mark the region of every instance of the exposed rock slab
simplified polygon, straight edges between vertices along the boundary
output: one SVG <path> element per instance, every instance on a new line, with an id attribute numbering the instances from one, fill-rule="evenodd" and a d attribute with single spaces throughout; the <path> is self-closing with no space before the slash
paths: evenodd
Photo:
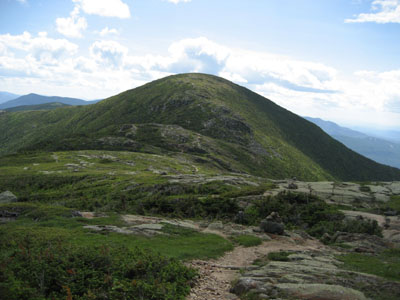
<path id="1" fill-rule="evenodd" d="M 7 191 L 0 193 L 0 204 L 4 203 L 8 203 L 17 202 L 18 200 L 16 196 L 11 192 L 10 191 Z"/>

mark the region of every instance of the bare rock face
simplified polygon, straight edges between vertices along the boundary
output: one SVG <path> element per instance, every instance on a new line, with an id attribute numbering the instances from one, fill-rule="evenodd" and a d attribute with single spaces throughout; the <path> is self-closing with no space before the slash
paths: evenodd
<path id="1" fill-rule="evenodd" d="M 359 233 L 352 233 L 338 232 L 331 237 L 331 242 L 338 243 L 344 243 L 348 245 L 352 246 L 355 252 L 368 253 L 378 253 L 390 247 L 388 241 L 375 235 L 371 235 Z"/>
<path id="2" fill-rule="evenodd" d="M 372 275 L 356 272 L 346 270 L 340 267 L 342 263 L 335 258 L 336 253 L 325 250 L 323 251 L 294 251 L 288 257 L 288 261 L 269 261 L 266 265 L 262 265 L 243 273 L 233 286 L 231 291 L 240 296 L 251 295 L 256 299 L 291 299 L 314 300 L 320 299 L 329 300 L 358 300 L 375 299 L 374 295 L 384 292 L 400 299 L 400 283 L 393 281 L 388 281 L 382 278 Z"/>
<path id="3" fill-rule="evenodd" d="M 367 300 L 363 293 L 359 291 L 341 286 L 337 285 L 319 284 L 293 284 L 287 283 L 285 284 L 279 284 L 278 287 L 280 290 L 285 292 L 291 296 L 295 297 L 298 299 L 308 299 L 310 300 L 315 299 L 338 300 Z"/>
<path id="4" fill-rule="evenodd" d="M 6 191 L 0 194 L 0 204 L 5 203 L 17 202 L 18 199 L 17 198 L 13 193 L 9 191 Z"/>

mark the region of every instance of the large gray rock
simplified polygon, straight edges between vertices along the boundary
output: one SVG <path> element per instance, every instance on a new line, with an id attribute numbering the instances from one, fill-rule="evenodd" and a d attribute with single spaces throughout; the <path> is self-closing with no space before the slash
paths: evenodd
<path id="1" fill-rule="evenodd" d="M 17 202 L 18 199 L 17 198 L 13 193 L 9 191 L 6 191 L 0 194 L 0 204 L 5 203 Z"/>
<path id="2" fill-rule="evenodd" d="M 367 299 L 362 292 L 349 288 L 337 285 L 317 284 L 293 284 L 288 283 L 284 284 L 277 284 L 278 289 L 287 293 L 291 296 L 297 299 L 312 300 L 318 299 L 331 300 L 367 300 Z"/>
<path id="3" fill-rule="evenodd" d="M 280 223 L 272 221 L 266 220 L 262 220 L 260 224 L 260 227 L 263 232 L 272 234 L 283 235 L 284 233 L 284 225 Z"/>

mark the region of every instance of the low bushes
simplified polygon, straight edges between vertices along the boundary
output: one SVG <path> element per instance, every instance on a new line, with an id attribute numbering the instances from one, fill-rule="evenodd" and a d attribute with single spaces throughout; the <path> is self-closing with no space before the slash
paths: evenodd
<path id="1" fill-rule="evenodd" d="M 325 233 L 333 234 L 337 231 L 360 233 L 364 233 L 381 236 L 381 229 L 376 222 L 365 220 L 346 220 L 344 214 L 336 207 L 328 204 L 321 199 L 315 196 L 307 194 L 298 193 L 283 192 L 273 197 L 267 197 L 255 201 L 244 211 L 243 224 L 256 225 L 264 218 L 273 212 L 277 212 L 281 217 L 283 222 L 287 228 L 300 228 L 304 229 L 313 236 L 320 237 Z"/>
<path id="2" fill-rule="evenodd" d="M 119 246 L 78 246 L 58 238 L 32 237 L 26 234 L 22 239 L 10 241 L 2 245 L 3 250 L 0 259 L 0 293 L 4 299 L 142 299 L 150 300 L 183 299 L 190 289 L 190 282 L 195 275 L 195 271 L 184 267 L 180 262 L 157 255 L 147 250 L 145 251 L 137 248 L 133 250 Z"/>

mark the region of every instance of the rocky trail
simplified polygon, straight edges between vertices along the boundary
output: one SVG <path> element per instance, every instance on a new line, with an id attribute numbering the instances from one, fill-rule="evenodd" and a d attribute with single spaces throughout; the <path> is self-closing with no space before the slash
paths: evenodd
<path id="1" fill-rule="evenodd" d="M 235 299 L 239 299 L 238 296 L 230 292 L 232 287 L 232 282 L 238 279 L 240 272 L 250 271 L 256 268 L 252 263 L 257 259 L 261 259 L 271 252 L 286 251 L 304 251 L 308 250 L 317 251 L 321 251 L 326 247 L 318 241 L 313 239 L 304 239 L 296 234 L 295 238 L 282 236 L 272 236 L 272 240 L 263 242 L 261 245 L 253 247 L 237 247 L 232 251 L 227 253 L 222 257 L 216 260 L 202 261 L 198 260 L 192 261 L 189 265 L 195 268 L 199 271 L 199 278 L 196 283 L 187 299 L 188 300 L 194 300 L 207 299 L 212 300 Z"/>

